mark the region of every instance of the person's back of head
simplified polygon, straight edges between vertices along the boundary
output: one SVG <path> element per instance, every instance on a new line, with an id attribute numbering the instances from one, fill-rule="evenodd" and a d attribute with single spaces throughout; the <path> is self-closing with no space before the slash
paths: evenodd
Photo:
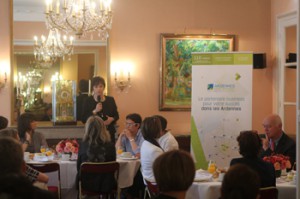
<path id="1" fill-rule="evenodd" d="M 247 157 L 258 157 L 259 154 L 262 146 L 261 138 L 260 140 L 258 133 L 255 131 L 242 131 L 238 137 L 237 136 L 237 140 L 239 144 L 239 152 L 242 156 Z"/>
<path id="2" fill-rule="evenodd" d="M 256 199 L 259 193 L 260 184 L 260 180 L 258 174 L 253 170 L 249 167 L 243 164 L 237 164 L 232 166 L 231 166 L 228 171 L 225 175 L 222 183 L 221 192 L 221 199 Z"/>
<path id="3" fill-rule="evenodd" d="M 110 135 L 109 134 L 106 129 L 106 127 L 102 119 L 98 116 L 90 116 L 85 124 L 85 132 L 83 137 L 83 141 L 87 142 L 91 145 L 98 145 L 102 143 L 106 143 L 111 141 Z"/>
<path id="4" fill-rule="evenodd" d="M 163 132 L 165 132 L 167 127 L 167 119 L 160 115 L 155 115 L 152 117 L 156 117 L 159 118 L 159 119 L 161 123 L 161 127 Z"/>
<path id="5" fill-rule="evenodd" d="M 3 137 L 11 137 L 17 140 L 19 139 L 17 130 L 11 128 L 8 128 L 0 130 L 0 138 Z"/>
<path id="6" fill-rule="evenodd" d="M 3 129 L 7 128 L 8 124 L 8 119 L 3 116 L 0 116 L 0 130 Z"/>
<path id="7" fill-rule="evenodd" d="M 141 124 L 142 122 L 142 116 L 141 118 L 140 114 L 136 113 L 133 113 L 129 114 L 126 116 L 126 120 L 130 119 L 131 120 L 135 123 L 137 124 Z"/>
<path id="8" fill-rule="evenodd" d="M 6 174 L 21 174 L 24 165 L 23 156 L 23 151 L 21 146 L 18 142 L 18 141 L 12 138 L 8 137 L 1 137 L 0 140 L 0 163 L 1 161 L 0 168 L 0 176 Z"/>
<path id="9" fill-rule="evenodd" d="M 88 92 L 88 83 L 89 85 L 88 80 L 84 79 L 81 79 L 79 82 L 79 92 L 82 93 Z"/>
<path id="10" fill-rule="evenodd" d="M 195 167 L 194 162 L 190 154 L 184 151 L 180 150 L 172 150 L 164 153 L 155 160 L 153 164 L 153 170 L 156 182 L 158 186 L 160 192 L 164 193 L 169 192 L 187 191 L 191 185 L 194 179 L 195 173 Z"/>
<path id="11" fill-rule="evenodd" d="M 156 117 L 146 117 L 143 121 L 141 127 L 142 134 L 145 140 L 146 140 L 156 146 L 160 147 L 159 143 L 157 142 L 157 138 L 161 137 L 160 136 L 161 131 L 161 127 L 160 120 Z"/>

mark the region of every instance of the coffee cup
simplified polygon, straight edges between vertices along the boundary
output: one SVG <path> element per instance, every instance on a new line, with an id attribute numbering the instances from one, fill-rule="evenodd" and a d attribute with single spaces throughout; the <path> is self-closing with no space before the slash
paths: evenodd
<path id="1" fill-rule="evenodd" d="M 30 161 L 30 153 L 28 152 L 24 152 L 24 161 L 26 162 Z"/>

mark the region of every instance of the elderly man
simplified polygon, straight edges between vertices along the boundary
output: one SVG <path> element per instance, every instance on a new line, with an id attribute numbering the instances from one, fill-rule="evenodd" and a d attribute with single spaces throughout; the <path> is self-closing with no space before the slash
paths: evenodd
<path id="1" fill-rule="evenodd" d="M 0 163 L 1 161 L 0 168 L 0 198 L 16 198 L 25 199 L 29 198 L 34 199 L 38 199 L 42 198 L 44 199 L 48 199 L 57 198 L 53 194 L 47 191 L 43 190 L 33 186 L 31 182 L 24 176 L 23 171 L 25 168 L 25 164 L 23 158 L 23 151 L 21 145 L 17 141 L 12 138 L 8 137 L 0 138 Z"/>
<path id="2" fill-rule="evenodd" d="M 279 116 L 275 114 L 271 114 L 264 119 L 263 124 L 264 129 L 266 137 L 262 139 L 263 146 L 262 154 L 261 152 L 261 157 L 268 156 L 269 156 L 273 153 L 280 154 L 282 154 L 289 157 L 292 165 L 294 164 L 296 156 L 296 146 L 295 141 L 285 134 L 283 130 L 282 129 L 282 122 L 280 116 Z"/>

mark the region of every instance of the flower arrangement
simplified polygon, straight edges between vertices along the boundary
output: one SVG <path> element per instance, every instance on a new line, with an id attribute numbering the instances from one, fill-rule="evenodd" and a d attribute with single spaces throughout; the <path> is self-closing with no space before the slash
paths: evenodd
<path id="1" fill-rule="evenodd" d="M 280 170 L 289 169 L 291 168 L 291 164 L 289 160 L 289 157 L 287 156 L 285 156 L 281 154 L 275 154 L 273 155 L 264 157 L 263 159 L 264 161 L 272 163 L 274 166 L 275 170 Z"/>
<path id="2" fill-rule="evenodd" d="M 79 145 L 76 139 L 70 140 L 72 139 L 68 139 L 64 140 L 61 140 L 56 146 L 56 152 L 61 153 L 73 153 L 77 154 L 78 152 Z"/>

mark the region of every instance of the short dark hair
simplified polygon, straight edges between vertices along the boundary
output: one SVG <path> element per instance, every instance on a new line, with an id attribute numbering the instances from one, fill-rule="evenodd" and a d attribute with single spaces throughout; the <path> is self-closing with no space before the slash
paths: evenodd
<path id="1" fill-rule="evenodd" d="M 247 130 L 249 131 L 241 131 L 239 137 L 238 135 L 237 140 L 239 144 L 239 152 L 242 156 L 247 157 L 256 157 L 259 155 L 262 145 L 262 143 L 257 132 L 252 130 Z"/>
<path id="2" fill-rule="evenodd" d="M 2 116 L 0 116 L 0 130 L 3 129 L 7 128 L 8 124 L 8 119 L 6 117 Z"/>
<path id="3" fill-rule="evenodd" d="M 221 190 L 221 199 L 256 199 L 256 198 L 259 193 L 260 183 L 260 179 L 257 173 L 258 172 L 256 172 L 246 165 L 242 164 L 238 164 L 231 166 L 225 175 L 222 183 Z"/>
<path id="4" fill-rule="evenodd" d="M 80 92 L 88 92 L 88 80 L 84 79 L 81 79 L 79 82 L 79 88 Z"/>
<path id="5" fill-rule="evenodd" d="M 100 84 L 101 84 L 105 87 L 106 86 L 104 78 L 103 78 L 99 76 L 96 76 L 92 78 L 91 84 L 92 88 L 95 86 L 99 85 Z"/>
<path id="6" fill-rule="evenodd" d="M 162 130 L 165 131 L 167 127 L 167 122 L 166 118 L 162 117 L 164 116 L 158 115 L 154 115 L 154 117 L 160 118 L 159 119 L 161 123 Z"/>
<path id="7" fill-rule="evenodd" d="M 153 169 L 154 175 L 160 192 L 179 191 L 187 191 L 190 186 L 193 182 L 195 174 L 195 167 L 193 159 L 189 153 L 181 150 L 173 150 L 164 153 L 157 158 L 156 159 L 153 164 Z"/>
<path id="8" fill-rule="evenodd" d="M 126 120 L 129 119 L 133 121 L 134 123 L 141 124 L 142 122 L 142 116 L 141 118 L 140 114 L 136 113 L 130 113 L 132 114 L 128 114 L 126 117 Z"/>
<path id="9" fill-rule="evenodd" d="M 1 161 L 0 168 L 0 176 L 6 174 L 12 173 L 13 174 L 20 174 L 22 173 L 23 155 L 23 150 L 21 146 L 18 141 L 10 137 L 1 137 L 0 140 L 0 163 Z"/>

